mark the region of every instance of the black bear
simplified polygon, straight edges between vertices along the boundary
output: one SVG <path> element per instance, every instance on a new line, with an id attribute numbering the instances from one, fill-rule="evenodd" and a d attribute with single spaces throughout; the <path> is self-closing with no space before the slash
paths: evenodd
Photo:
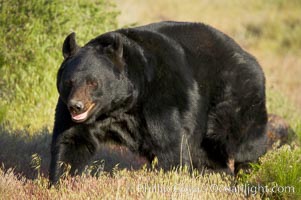
<path id="1" fill-rule="evenodd" d="M 63 45 L 64 60 L 57 74 L 57 88 L 59 92 L 51 149 L 50 184 L 56 184 L 63 170 L 61 162 L 70 163 L 72 172 L 82 169 L 104 142 L 113 142 L 123 145 L 147 158 L 150 162 L 157 156 L 159 166 L 167 170 L 174 166 L 187 165 L 191 168 L 198 169 L 205 167 L 213 169 L 226 169 L 232 174 L 238 164 L 257 160 L 259 156 L 266 152 L 266 138 L 267 115 L 265 103 L 265 78 L 262 70 L 255 58 L 245 51 L 231 38 L 210 26 L 200 23 L 176 22 L 162 22 L 134 28 L 121 29 L 100 35 L 82 47 L 77 46 L 74 32 L 66 38 Z"/>

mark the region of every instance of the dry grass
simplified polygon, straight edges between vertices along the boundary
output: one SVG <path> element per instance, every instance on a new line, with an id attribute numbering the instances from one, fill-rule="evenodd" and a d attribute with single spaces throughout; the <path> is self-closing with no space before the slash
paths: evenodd
<path id="1" fill-rule="evenodd" d="M 61 181 L 60 189 L 47 189 L 47 181 L 44 177 L 40 177 L 34 180 L 30 180 L 20 177 L 19 178 L 10 170 L 6 172 L 0 170 L 0 192 L 2 199 L 51 199 L 114 199 L 203 199 L 245 199 L 246 197 L 243 190 L 239 191 L 234 191 L 235 183 L 232 178 L 218 174 L 209 174 L 200 176 L 196 174 L 193 178 L 184 170 L 175 170 L 171 172 L 164 173 L 161 171 L 142 169 L 137 171 L 117 170 L 111 175 L 104 172 L 99 178 L 92 177 L 88 175 L 73 177 L 69 177 Z M 254 194 L 249 195 L 249 199 L 260 199 L 260 193 Z"/>

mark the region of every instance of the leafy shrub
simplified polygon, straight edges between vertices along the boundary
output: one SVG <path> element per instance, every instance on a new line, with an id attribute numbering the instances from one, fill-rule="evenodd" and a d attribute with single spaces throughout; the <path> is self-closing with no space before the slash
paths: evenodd
<path id="1" fill-rule="evenodd" d="M 20 129 L 25 127 L 34 131 L 44 125 L 52 125 L 55 103 L 57 99 L 56 82 L 56 73 L 62 60 L 61 51 L 61 47 L 65 37 L 72 31 L 78 32 L 78 39 L 79 43 L 84 43 L 103 32 L 111 30 L 116 28 L 116 17 L 118 13 L 116 12 L 113 4 L 108 0 L 93 0 L 89 1 L 81 0 L 50 0 L 25 1 L 21 0 L 0 0 L 0 75 L 0 123 L 7 122 L 15 129 Z"/>
<path id="2" fill-rule="evenodd" d="M 263 197 L 269 197 L 272 199 L 296 199 L 300 198 L 301 194 L 301 167 L 300 163 L 301 159 L 301 152 L 300 148 L 293 148 L 287 145 L 286 145 L 275 151 L 270 152 L 264 156 L 260 159 L 260 165 L 255 165 L 254 170 L 251 177 L 250 176 L 250 181 L 256 185 L 260 184 L 268 186 L 270 189 L 276 186 L 280 189 L 273 192 L 267 192 L 263 193 Z"/>

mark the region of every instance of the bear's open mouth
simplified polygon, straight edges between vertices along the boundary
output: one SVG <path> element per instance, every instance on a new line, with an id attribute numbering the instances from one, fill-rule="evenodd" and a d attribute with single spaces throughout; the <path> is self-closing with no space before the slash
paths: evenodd
<path id="1" fill-rule="evenodd" d="M 95 104 L 93 103 L 87 108 L 89 109 L 85 109 L 87 110 L 79 114 L 78 113 L 70 112 L 71 116 L 73 121 L 78 122 L 82 122 L 86 120 L 88 118 L 91 111 L 94 108 Z"/>

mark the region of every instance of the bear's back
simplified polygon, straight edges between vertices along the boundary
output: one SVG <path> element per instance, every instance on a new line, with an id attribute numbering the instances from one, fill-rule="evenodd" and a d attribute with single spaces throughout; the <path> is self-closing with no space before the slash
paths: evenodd
<path id="1" fill-rule="evenodd" d="M 163 22 L 160 22 L 138 27 L 127 29 L 121 29 L 124 34 L 124 30 L 127 30 L 127 32 L 139 32 L 140 36 L 143 37 L 143 33 L 151 33 L 154 35 L 160 35 L 163 37 L 169 38 L 175 41 L 181 45 L 184 49 L 197 56 L 200 55 L 205 55 L 210 56 L 215 58 L 230 55 L 234 51 L 240 51 L 242 50 L 236 42 L 228 36 L 216 29 L 212 27 L 202 23 L 180 22 L 167 21 Z M 145 34 L 147 40 L 149 35 Z"/>

